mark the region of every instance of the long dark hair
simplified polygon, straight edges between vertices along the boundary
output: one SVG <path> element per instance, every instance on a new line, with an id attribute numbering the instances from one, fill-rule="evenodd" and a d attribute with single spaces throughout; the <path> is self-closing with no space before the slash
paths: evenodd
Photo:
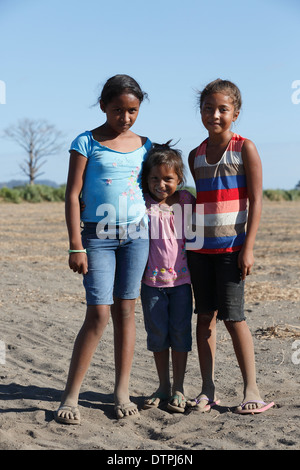
<path id="1" fill-rule="evenodd" d="M 201 111 L 203 103 L 208 96 L 214 93 L 225 93 L 232 98 L 235 111 L 240 111 L 242 104 L 241 92 L 237 86 L 232 82 L 228 80 L 224 80 L 219 78 L 206 85 L 206 86 L 203 90 L 199 92 L 199 101 L 200 111 Z"/>
<path id="2" fill-rule="evenodd" d="M 143 92 L 140 86 L 136 80 L 129 76 L 120 74 L 109 78 L 103 87 L 101 94 L 98 99 L 99 104 L 101 100 L 105 106 L 114 98 L 124 93 L 130 93 L 134 95 L 138 99 L 140 103 L 146 98 L 148 97 L 147 93 Z"/>

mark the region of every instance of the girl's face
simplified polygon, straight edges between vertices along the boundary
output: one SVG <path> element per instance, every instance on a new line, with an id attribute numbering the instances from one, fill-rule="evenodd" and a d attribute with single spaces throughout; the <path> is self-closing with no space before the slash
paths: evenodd
<path id="1" fill-rule="evenodd" d="M 118 96 L 114 98 L 106 105 L 102 102 L 100 102 L 100 106 L 102 111 L 106 113 L 107 119 L 107 123 L 111 128 L 114 131 L 118 134 L 126 133 L 132 126 L 135 122 L 139 113 L 140 103 L 139 99 L 135 95 L 126 93 Z"/>
<path id="2" fill-rule="evenodd" d="M 234 107 L 232 98 L 230 96 L 223 93 L 214 93 L 208 96 L 207 96 L 202 105 L 201 111 L 201 115 L 203 124 L 210 134 L 220 134 L 229 130 L 230 130 L 231 125 L 237 118 L 239 114 L 239 111 L 236 111 Z"/>
<path id="3" fill-rule="evenodd" d="M 181 182 L 178 176 L 173 167 L 169 167 L 167 164 L 155 165 L 157 166 L 152 167 L 149 173 L 147 182 L 148 184 L 149 191 L 154 200 L 161 203 L 164 203 L 168 197 L 172 196 L 175 192 L 178 186 Z"/>

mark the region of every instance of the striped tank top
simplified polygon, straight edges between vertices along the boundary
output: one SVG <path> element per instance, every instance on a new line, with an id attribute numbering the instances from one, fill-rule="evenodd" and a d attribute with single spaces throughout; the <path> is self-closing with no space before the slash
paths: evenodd
<path id="1" fill-rule="evenodd" d="M 244 242 L 246 233 L 247 211 L 247 192 L 246 177 L 241 153 L 243 144 L 246 139 L 234 133 L 221 159 L 215 164 L 208 164 L 206 160 L 206 150 L 208 138 L 198 147 L 194 161 L 194 168 L 197 197 L 196 203 L 201 206 L 204 215 L 202 219 L 204 225 L 203 232 L 204 241 L 201 249 L 193 250 L 202 253 L 212 253 L 212 254 L 233 252 L 240 250 Z"/>

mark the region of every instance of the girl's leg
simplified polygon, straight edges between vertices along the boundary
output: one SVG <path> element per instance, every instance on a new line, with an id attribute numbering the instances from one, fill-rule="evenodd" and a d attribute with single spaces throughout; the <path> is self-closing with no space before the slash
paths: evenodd
<path id="1" fill-rule="evenodd" d="M 161 403 L 169 398 L 171 394 L 171 390 L 169 368 L 169 349 L 165 349 L 165 350 L 153 353 L 157 372 L 159 380 L 159 387 L 149 398 L 145 399 L 144 404 L 144 408 L 148 409 L 152 407 L 158 407 Z"/>
<path id="2" fill-rule="evenodd" d="M 172 395 L 171 399 L 168 404 L 168 409 L 172 411 L 183 413 L 186 406 L 186 400 L 184 394 L 183 385 L 185 373 L 187 358 L 188 353 L 184 351 L 175 351 L 172 349 L 173 378 Z"/>
<path id="3" fill-rule="evenodd" d="M 153 353 L 159 380 L 159 387 L 156 392 L 154 392 L 153 398 L 149 398 L 153 406 L 158 405 L 162 399 L 167 399 L 170 395 L 170 391 L 171 387 L 170 383 L 169 364 L 169 349 L 165 349 L 165 350 L 158 352 Z M 153 399 L 156 395 L 157 399 Z M 147 403 L 147 400 L 144 402 Z"/>
<path id="4" fill-rule="evenodd" d="M 167 400 L 170 396 L 171 387 L 170 383 L 169 362 L 168 315 L 168 297 L 165 289 L 151 287 L 142 283 L 141 290 L 141 298 L 144 317 L 145 327 L 147 334 L 147 346 L 149 350 L 153 352 L 157 372 L 159 381 L 159 385 L 156 391 L 148 398 L 144 402 L 144 408 L 158 407 L 161 402 Z"/>
<path id="5" fill-rule="evenodd" d="M 128 300 L 116 298 L 114 301 L 114 305 L 111 306 L 111 310 L 114 328 L 114 340 L 115 362 L 115 388 L 114 393 L 117 417 L 120 418 L 127 415 L 138 414 L 137 406 L 130 402 L 129 391 L 129 382 L 134 352 L 136 331 L 135 322 L 135 299 L 130 299 Z"/>
<path id="6" fill-rule="evenodd" d="M 174 411 L 180 411 L 175 408 L 180 408 L 184 409 L 186 405 L 186 401 L 184 395 L 184 381 L 188 352 L 180 352 L 172 350 L 172 360 L 173 378 L 172 395 L 172 399 L 168 406 L 171 405 L 171 409 Z"/>
<path id="7" fill-rule="evenodd" d="M 233 345 L 240 369 L 242 374 L 244 385 L 244 398 L 243 402 L 254 401 L 245 406 L 245 409 L 251 409 L 263 406 L 253 402 L 257 401 L 261 401 L 260 393 L 259 392 L 256 381 L 256 373 L 253 342 L 251 333 L 245 320 L 242 321 L 224 321 L 225 325 L 231 336 L 233 343 Z"/>
<path id="8" fill-rule="evenodd" d="M 188 353 L 192 347 L 192 332 L 191 321 L 193 306 L 192 292 L 190 283 L 177 286 L 168 289 L 169 303 L 169 334 L 172 353 L 172 360 L 173 380 L 171 405 L 183 409 L 185 408 L 186 402 L 184 395 L 184 382 Z"/>
<path id="9" fill-rule="evenodd" d="M 197 399 L 206 397 L 212 401 L 215 397 L 214 371 L 215 363 L 216 341 L 216 322 L 217 312 L 213 312 L 210 314 L 198 314 L 196 333 L 199 362 L 202 379 L 202 388 L 200 393 L 197 397 Z M 207 400 L 203 399 L 197 405 L 198 408 L 204 408 L 207 404 Z M 187 404 L 195 406 L 195 402 L 192 400 Z"/>
<path id="10" fill-rule="evenodd" d="M 94 306 L 88 306 L 85 320 L 76 338 L 70 365 L 66 387 L 62 397 L 60 408 L 57 412 L 57 417 L 73 419 L 79 419 L 79 412 L 69 411 L 67 408 L 77 407 L 79 393 L 82 382 L 90 364 L 93 355 L 101 338 L 109 319 L 109 305 L 96 305 Z"/>
<path id="11" fill-rule="evenodd" d="M 214 256 L 220 256 L 215 255 L 195 253 L 191 251 L 187 251 L 188 264 L 190 270 L 193 288 L 195 304 L 195 313 L 197 313 L 197 324 L 196 331 L 197 345 L 200 369 L 202 380 L 202 387 L 201 391 L 195 400 L 188 401 L 188 405 L 203 409 L 207 406 L 208 400 L 214 400 L 215 396 L 214 373 L 216 345 L 216 327 L 217 309 L 216 286 L 216 275 L 215 260 Z M 200 397 L 202 401 L 198 401 Z"/>
<path id="12" fill-rule="evenodd" d="M 175 393 L 176 391 L 180 391 L 183 395 L 184 392 L 183 387 L 186 368 L 188 353 L 186 352 L 180 352 L 172 350 L 172 357 L 173 379 L 173 383 L 172 392 Z"/>
<path id="13" fill-rule="evenodd" d="M 164 395 L 168 396 L 170 392 L 170 385 L 169 362 L 169 349 L 167 349 L 162 351 L 153 353 L 157 371 L 159 379 L 159 385 L 158 392 Z"/>
<path id="14" fill-rule="evenodd" d="M 129 393 L 129 381 L 134 351 L 136 330 L 135 327 L 135 302 L 140 292 L 141 281 L 148 257 L 149 247 L 149 240 L 140 238 L 132 239 L 129 237 L 124 240 L 120 238 L 118 248 L 116 252 L 116 268 L 114 286 L 114 303 L 111 308 L 114 330 L 115 366 L 115 388 L 114 392 L 115 400 L 115 409 L 118 418 L 138 413 L 136 405 L 130 402 Z"/>

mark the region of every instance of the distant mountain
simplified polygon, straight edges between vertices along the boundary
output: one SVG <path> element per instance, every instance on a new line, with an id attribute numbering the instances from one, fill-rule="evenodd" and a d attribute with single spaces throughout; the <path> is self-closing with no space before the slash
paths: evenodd
<path id="1" fill-rule="evenodd" d="M 27 182 L 29 181 L 19 180 L 9 180 L 11 181 L 7 182 L 0 183 L 0 188 L 4 187 L 13 188 L 17 186 L 23 186 L 29 183 Z M 56 188 L 60 186 L 56 182 L 49 180 L 45 180 L 38 180 L 34 183 L 37 184 L 50 186 Z"/>

